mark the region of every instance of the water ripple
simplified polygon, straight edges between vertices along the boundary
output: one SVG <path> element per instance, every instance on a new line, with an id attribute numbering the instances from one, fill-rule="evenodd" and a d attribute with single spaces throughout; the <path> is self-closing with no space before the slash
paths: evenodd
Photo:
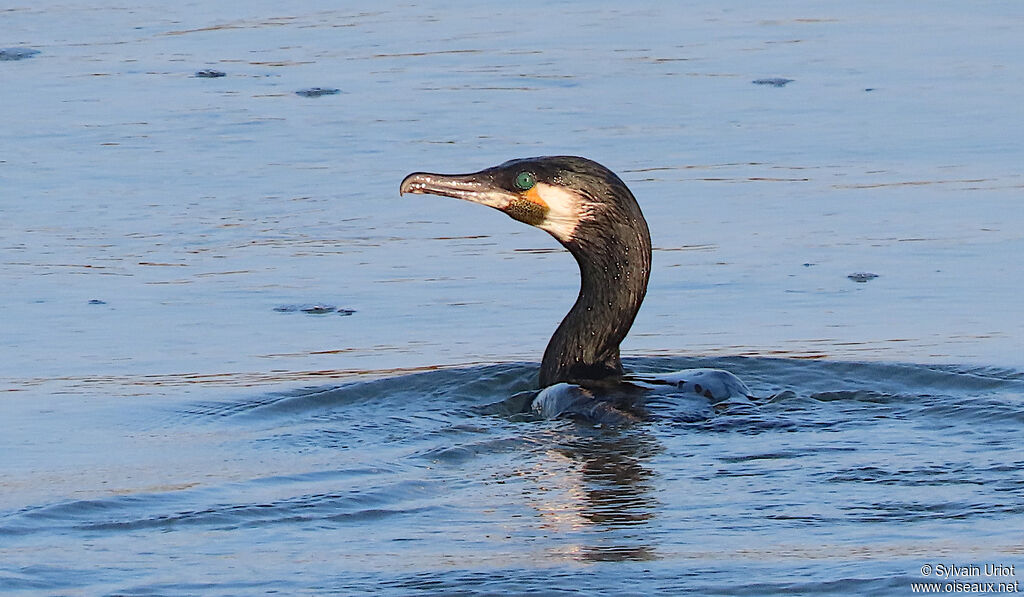
<path id="1" fill-rule="evenodd" d="M 0 513 L 0 535 L 15 546 L 51 545 L 61 537 L 112 547 L 143 538 L 154 545 L 153 558 L 200 534 L 213 539 L 194 559 L 256 548 L 273 567 L 279 558 L 268 552 L 314 541 L 351 580 L 341 584 L 321 577 L 322 585 L 344 592 L 362 587 L 355 569 L 389 590 L 465 591 L 473 585 L 503 587 L 510 579 L 500 566 L 514 562 L 527 567 L 609 563 L 647 566 L 653 575 L 646 585 L 675 590 L 684 585 L 657 570 L 678 570 L 680 563 L 739 557 L 753 534 L 772 532 L 782 551 L 744 556 L 754 563 L 808 559 L 817 542 L 864 536 L 862 546 L 820 557 L 839 563 L 855 557 L 856 550 L 935 553 L 948 526 L 957 524 L 959 540 L 1006 551 L 1016 538 L 1009 522 L 1024 514 L 1023 379 L 1015 370 L 771 359 L 654 357 L 629 360 L 632 370 L 655 373 L 695 367 L 725 367 L 746 380 L 759 399 L 705 409 L 659 395 L 645 421 L 614 429 L 562 420 L 528 420 L 493 405 L 532 388 L 536 364 L 476 366 L 193 403 L 158 411 L 147 433 L 180 438 L 146 490 L 37 504 Z M 602 571 L 592 580 L 548 573 L 536 593 L 616 587 L 615 595 L 628 590 Z M 23 567 L 6 573 L 14 586 L 31 587 L 34 580 L 59 573 Z M 889 587 L 893 581 L 876 567 L 873 578 L 850 586 Z M 188 473 L 209 467 L 209 455 L 226 472 L 206 479 Z M 109 572 L 106 552 L 93 550 L 88 556 Z M 459 565 L 494 568 L 496 574 L 459 571 Z M 252 590 L 291 590 L 283 580 Z M 893 541 L 906 534 L 919 543 L 898 547 Z M 799 585 L 749 585 L 752 592 Z M 164 585 L 139 585 L 139 593 Z"/>

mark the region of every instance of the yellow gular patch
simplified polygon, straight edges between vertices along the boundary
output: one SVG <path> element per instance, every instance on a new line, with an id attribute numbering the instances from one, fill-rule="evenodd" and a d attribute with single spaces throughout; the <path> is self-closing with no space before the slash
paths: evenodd
<path id="1" fill-rule="evenodd" d="M 526 199 L 541 206 L 546 210 L 550 207 L 548 205 L 541 196 L 538 187 L 540 185 L 535 185 L 526 191 L 523 195 Z"/>

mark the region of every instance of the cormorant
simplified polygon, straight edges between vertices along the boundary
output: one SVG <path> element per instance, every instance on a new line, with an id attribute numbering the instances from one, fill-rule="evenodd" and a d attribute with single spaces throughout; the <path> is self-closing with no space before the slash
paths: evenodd
<path id="1" fill-rule="evenodd" d="M 547 388 L 534 402 L 534 409 L 551 416 L 588 409 L 595 403 L 593 385 L 623 378 L 619 347 L 632 325 L 646 293 L 651 267 L 651 241 L 646 221 L 632 192 L 616 174 L 592 160 L 574 156 L 548 156 L 516 159 L 474 173 L 451 175 L 417 172 L 409 175 L 401 182 L 400 193 L 433 194 L 462 199 L 495 208 L 520 221 L 547 231 L 574 256 L 580 268 L 581 286 L 578 298 L 548 343 L 540 368 L 540 388 Z M 746 386 L 732 374 L 720 370 L 697 369 L 680 372 L 658 380 L 715 400 L 750 395 Z"/>

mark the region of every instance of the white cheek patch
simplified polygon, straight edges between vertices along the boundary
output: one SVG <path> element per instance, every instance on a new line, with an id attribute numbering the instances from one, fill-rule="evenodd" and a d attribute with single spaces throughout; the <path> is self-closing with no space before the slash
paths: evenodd
<path id="1" fill-rule="evenodd" d="M 538 227 L 548 232 L 561 241 L 568 241 L 572 236 L 580 220 L 585 216 L 586 210 L 580 195 L 565 188 L 538 182 L 536 186 L 537 195 L 546 203 L 549 209 L 544 220 Z"/>

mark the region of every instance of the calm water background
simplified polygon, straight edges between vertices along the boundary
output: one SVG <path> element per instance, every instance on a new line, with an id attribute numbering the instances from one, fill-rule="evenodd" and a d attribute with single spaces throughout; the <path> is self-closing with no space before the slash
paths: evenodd
<path id="1" fill-rule="evenodd" d="M 758 8 L 748 3 L 379 3 L 339 9 L 336 3 L 15 3 L 0 7 L 0 48 L 35 48 L 40 54 L 0 66 L 0 591 L 48 594 L 476 593 L 585 591 L 612 594 L 908 593 L 923 564 L 1024 564 L 1024 315 L 1022 311 L 1024 80 L 1024 6 L 1017 2 L 828 5 L 798 0 Z M 518 156 L 584 154 L 622 174 L 647 213 L 656 249 L 649 297 L 623 349 L 633 370 L 656 372 L 703 365 L 728 367 L 762 396 L 786 393 L 753 409 L 727 410 L 696 422 L 664 412 L 636 428 L 602 431 L 563 422 L 517 422 L 473 410 L 532 386 L 538 357 L 578 289 L 575 265 L 550 237 L 483 208 L 437 197 L 398 198 L 398 181 L 411 170 L 472 171 Z M 274 311 L 278 306 L 313 304 L 355 309 L 349 317 Z M 294 93 L 309 87 L 338 88 L 339 94 L 307 99 Z M 794 79 L 782 88 L 750 83 L 769 76 Z M 861 285 L 846 278 L 857 271 L 880 275 Z M 206 67 L 226 72 L 222 79 L 195 78 Z"/>

